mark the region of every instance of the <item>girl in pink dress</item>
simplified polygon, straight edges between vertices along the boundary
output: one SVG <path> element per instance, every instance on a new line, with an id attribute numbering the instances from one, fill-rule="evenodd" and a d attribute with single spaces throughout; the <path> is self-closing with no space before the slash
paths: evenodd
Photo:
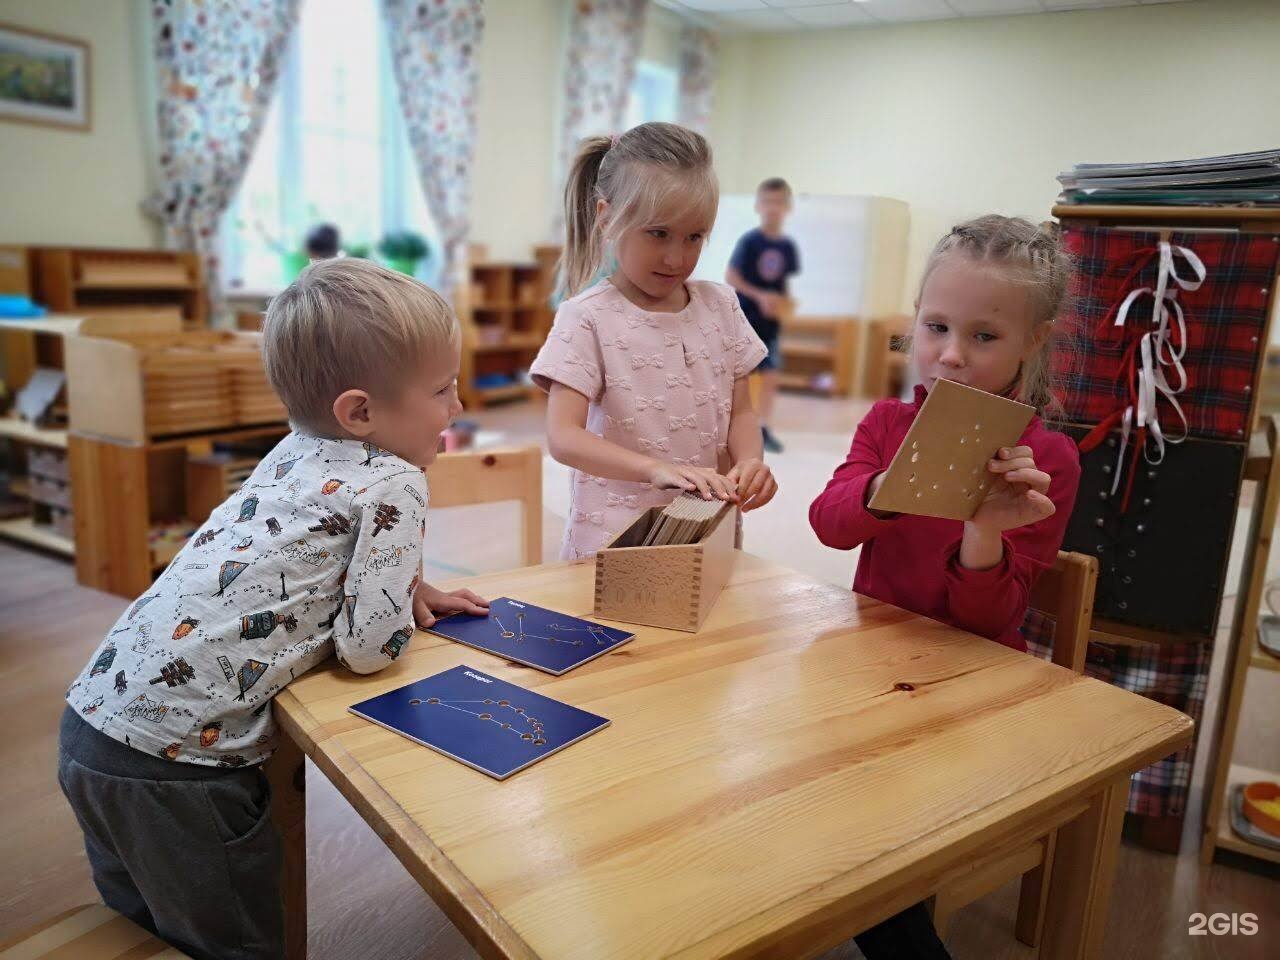
<path id="1" fill-rule="evenodd" d="M 717 212 L 718 187 L 705 138 L 673 123 L 645 123 L 619 136 L 586 139 L 572 166 L 566 190 L 567 239 L 562 266 L 562 284 L 569 297 L 558 309 L 553 329 L 530 371 L 536 383 L 549 393 L 548 438 L 551 455 L 573 469 L 571 504 L 561 555 L 564 560 L 589 557 L 613 539 L 645 509 L 666 504 L 681 490 L 739 503 L 745 512 L 764 505 L 776 494 L 776 482 L 764 462 L 759 422 L 750 402 L 746 378 L 765 355 L 765 346 L 750 328 L 733 290 L 724 284 L 690 280 Z M 608 278 L 583 291 L 609 252 L 618 265 Z"/>

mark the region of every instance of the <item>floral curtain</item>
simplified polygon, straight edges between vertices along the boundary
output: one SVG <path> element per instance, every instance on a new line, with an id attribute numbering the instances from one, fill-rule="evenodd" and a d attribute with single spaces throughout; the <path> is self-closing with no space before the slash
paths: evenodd
<path id="1" fill-rule="evenodd" d="M 197 251 L 202 256 L 213 314 L 221 313 L 222 295 L 218 234 L 221 221 L 245 174 L 274 92 L 288 39 L 297 22 L 300 0 L 152 0 L 153 53 L 156 60 L 160 185 L 144 206 L 163 223 L 167 246 Z"/>
<path id="2" fill-rule="evenodd" d="M 554 229 L 558 236 L 563 230 L 562 196 L 564 179 L 580 141 L 588 136 L 619 133 L 624 118 L 644 29 L 645 17 L 650 0 L 576 0 L 571 19 L 565 66 L 565 97 L 557 182 L 560 187 L 554 202 Z"/>
<path id="3" fill-rule="evenodd" d="M 484 25 L 481 0 L 383 0 L 393 65 L 410 143 L 429 210 L 435 219 L 444 247 L 441 285 L 446 295 L 452 291 L 470 228 L 470 178 L 476 131 L 477 58 Z"/>
<path id="4" fill-rule="evenodd" d="M 679 48 L 679 96 L 678 115 L 680 123 L 705 135 L 708 131 L 711 109 L 717 47 L 716 35 L 708 29 L 686 22 L 681 29 Z"/>

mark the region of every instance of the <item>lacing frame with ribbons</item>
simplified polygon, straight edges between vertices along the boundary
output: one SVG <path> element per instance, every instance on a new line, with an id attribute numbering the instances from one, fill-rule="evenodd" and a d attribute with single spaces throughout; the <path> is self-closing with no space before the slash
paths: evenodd
<path id="1" fill-rule="evenodd" d="M 1127 288 L 1153 259 L 1158 259 L 1156 285 L 1132 288 L 1103 318 L 1097 332 L 1101 339 L 1114 338 L 1116 329 L 1126 344 L 1122 359 L 1130 402 L 1104 419 L 1079 442 L 1079 449 L 1086 453 L 1096 448 L 1117 425 L 1122 433 L 1110 495 L 1114 497 L 1119 489 L 1127 452 L 1131 460 L 1120 511 L 1127 512 L 1137 471 L 1139 450 L 1148 464 L 1157 465 L 1163 461 L 1167 444 L 1182 443 L 1189 434 L 1189 420 L 1177 398 L 1188 386 L 1187 372 L 1182 362 L 1187 346 L 1187 316 L 1178 297 L 1179 290 L 1199 290 L 1208 274 L 1203 262 L 1191 249 L 1162 238 L 1157 246 L 1135 251 L 1136 261 L 1121 285 Z M 1160 422 L 1158 404 L 1163 397 L 1181 422 L 1181 431 L 1171 435 Z M 1146 296 L 1152 299 L 1152 314 L 1145 330 L 1140 323 L 1130 323 L 1130 311 Z M 1193 276 L 1178 273 L 1178 259 L 1183 260 Z M 1175 379 L 1171 384 L 1165 370 L 1173 371 Z"/>

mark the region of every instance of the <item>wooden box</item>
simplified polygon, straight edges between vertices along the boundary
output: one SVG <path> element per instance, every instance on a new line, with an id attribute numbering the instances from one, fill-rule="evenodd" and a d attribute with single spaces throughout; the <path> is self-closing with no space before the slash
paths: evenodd
<path id="1" fill-rule="evenodd" d="M 69 465 L 66 451 L 62 449 L 31 446 L 28 450 L 28 473 L 50 479 L 65 482 L 69 481 Z"/>
<path id="2" fill-rule="evenodd" d="M 50 513 L 51 526 L 55 533 L 69 541 L 74 541 L 75 532 L 74 527 L 74 517 L 71 509 L 51 508 Z"/>
<path id="3" fill-rule="evenodd" d="M 696 633 L 701 627 L 729 577 L 736 552 L 737 508 L 726 505 L 710 532 L 694 545 L 639 546 L 663 509 L 651 507 L 596 556 L 594 613 L 602 618 Z"/>
<path id="4" fill-rule="evenodd" d="M 72 502 L 70 489 L 67 482 L 47 478 L 33 473 L 29 478 L 28 496 L 33 502 L 70 511 Z"/>

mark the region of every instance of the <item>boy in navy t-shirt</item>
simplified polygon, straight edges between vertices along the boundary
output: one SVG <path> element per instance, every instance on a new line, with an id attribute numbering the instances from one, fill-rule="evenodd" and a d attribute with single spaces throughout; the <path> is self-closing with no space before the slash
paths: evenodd
<path id="1" fill-rule="evenodd" d="M 793 191 L 783 178 L 769 178 L 757 188 L 755 208 L 761 219 L 761 226 L 745 234 L 736 244 L 726 274 L 726 282 L 737 291 L 740 304 L 751 326 L 767 347 L 769 353 L 756 369 L 761 375 L 761 388 L 758 406 L 765 450 L 780 453 L 783 447 L 768 427 L 777 390 L 780 362 L 778 317 L 786 298 L 788 276 L 799 272 L 799 257 L 795 244 L 781 232 L 785 219 L 791 209 Z"/>

